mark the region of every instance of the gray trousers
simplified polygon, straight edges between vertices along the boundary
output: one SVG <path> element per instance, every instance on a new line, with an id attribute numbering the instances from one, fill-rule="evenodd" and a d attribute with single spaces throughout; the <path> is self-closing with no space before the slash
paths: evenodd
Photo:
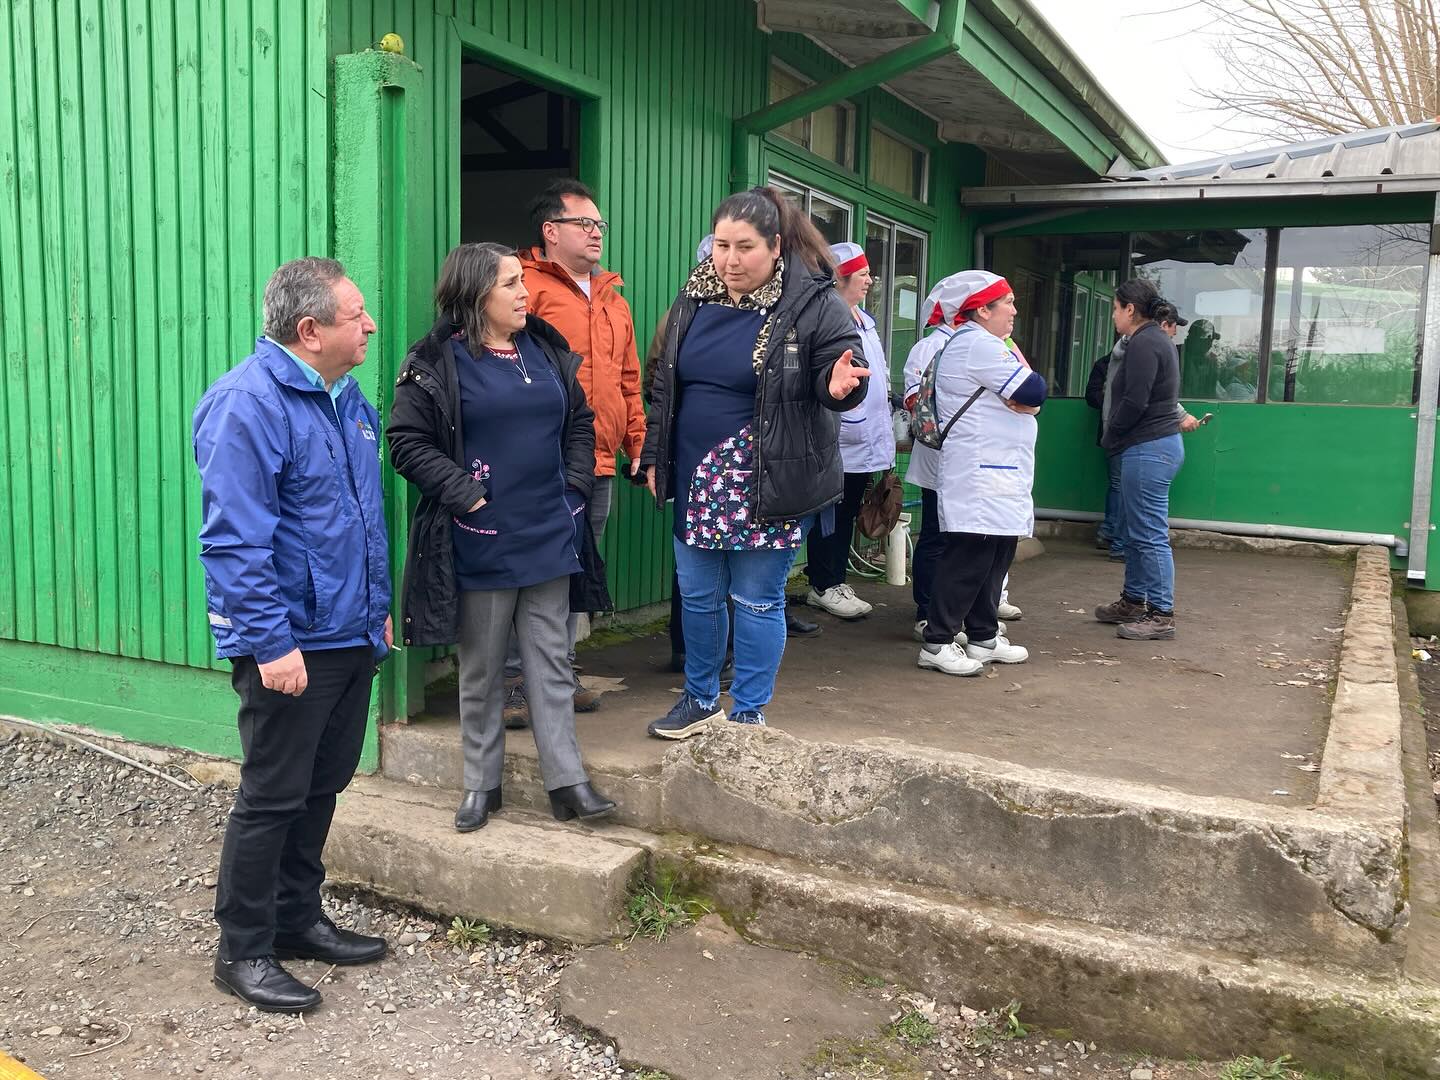
<path id="1" fill-rule="evenodd" d="M 601 540 L 610 514 L 615 477 L 595 477 L 591 498 L 587 504 L 587 516 L 597 543 Z M 505 662 L 505 678 L 512 679 L 522 674 L 521 654 L 515 634 L 511 632 Z M 578 614 L 573 612 L 568 615 L 568 659 L 572 666 L 575 659 L 575 641 L 578 625 Z"/>
<path id="2" fill-rule="evenodd" d="M 527 686 L 531 726 L 536 744 L 544 786 L 547 791 L 588 781 L 575 731 L 573 674 L 565 656 L 568 647 L 569 577 L 562 577 L 537 585 L 513 589 L 462 592 L 460 600 L 459 699 L 466 790 L 492 790 L 502 783 L 505 733 L 501 717 L 505 694 L 502 678 L 508 637 L 516 635 Z"/>

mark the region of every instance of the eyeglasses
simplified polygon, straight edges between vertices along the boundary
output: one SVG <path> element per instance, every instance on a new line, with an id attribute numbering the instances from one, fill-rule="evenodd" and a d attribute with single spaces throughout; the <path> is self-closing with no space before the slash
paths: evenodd
<path id="1" fill-rule="evenodd" d="M 609 228 L 609 222 L 588 217 L 561 217 L 563 218 L 550 219 L 551 223 L 562 223 L 578 225 L 585 234 L 589 235 L 598 232 L 601 236 L 605 235 Z"/>

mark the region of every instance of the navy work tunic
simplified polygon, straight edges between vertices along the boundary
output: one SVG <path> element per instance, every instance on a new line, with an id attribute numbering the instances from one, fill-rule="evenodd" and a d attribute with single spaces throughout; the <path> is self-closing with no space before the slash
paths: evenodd
<path id="1" fill-rule="evenodd" d="M 584 511 L 581 498 L 566 488 L 562 439 L 569 404 L 558 375 L 527 333 L 516 334 L 519 362 L 482 348 L 472 355 L 463 337 L 454 341 L 460 388 L 460 403 L 467 467 L 488 489 L 487 503 L 480 510 L 453 518 L 454 556 L 458 588 L 466 591 L 523 588 L 580 571 L 575 545 L 575 515 Z"/>

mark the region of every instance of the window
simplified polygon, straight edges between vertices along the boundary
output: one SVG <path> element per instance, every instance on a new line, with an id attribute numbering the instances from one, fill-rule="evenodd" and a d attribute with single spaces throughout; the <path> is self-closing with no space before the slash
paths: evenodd
<path id="1" fill-rule="evenodd" d="M 927 194 L 928 155 L 926 151 L 898 138 L 879 127 L 872 127 L 870 131 L 869 150 L 869 178 L 871 183 L 905 194 L 918 201 L 925 201 Z"/>
<path id="2" fill-rule="evenodd" d="M 993 271 L 1005 277 L 1014 290 L 1017 313 L 1013 337 L 1033 368 L 1045 377 L 1053 396 L 1082 396 L 1093 362 L 1111 350 L 1115 337 L 1111 315 L 1112 298 L 1125 255 L 1125 237 L 1120 234 L 1096 234 L 1076 236 L 995 237 L 993 251 Z"/>
<path id="3" fill-rule="evenodd" d="M 877 322 L 877 332 L 885 349 L 892 377 L 892 389 L 902 393 L 904 359 L 924 328 L 917 326 L 919 303 L 926 290 L 925 276 L 927 239 L 925 235 L 885 219 L 869 215 L 866 224 L 865 249 L 873 280 L 864 304 L 865 309 Z"/>
<path id="4" fill-rule="evenodd" d="M 1429 237 L 1429 228 L 1419 223 L 1282 229 L 1279 238 L 1268 384 L 1269 401 L 1406 405 L 1415 400 L 1418 376 L 1420 310 Z"/>
<path id="5" fill-rule="evenodd" d="M 775 129 L 774 133 L 846 169 L 854 169 L 854 107 L 846 101 L 827 106 Z M 771 64 L 769 82 L 769 103 L 774 103 L 790 97 L 812 85 L 810 81 L 778 63 Z"/>
<path id="6" fill-rule="evenodd" d="M 1265 230 L 1210 229 L 1134 234 L 1132 246 L 1133 275 L 1151 281 L 1162 295 L 1173 302 L 1190 324 L 1179 329 L 1175 338 L 1181 365 L 1180 398 L 1256 402 L 1258 398 L 1265 268 L 1268 238 Z"/>
<path id="7" fill-rule="evenodd" d="M 808 215 L 826 241 L 831 244 L 847 241 L 851 238 L 853 209 L 851 205 L 787 177 L 771 172 L 767 181 L 782 192 L 800 209 Z"/>

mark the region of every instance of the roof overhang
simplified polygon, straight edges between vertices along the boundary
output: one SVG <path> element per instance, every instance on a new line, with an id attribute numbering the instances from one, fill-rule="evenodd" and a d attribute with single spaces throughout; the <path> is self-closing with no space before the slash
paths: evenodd
<path id="1" fill-rule="evenodd" d="M 1367 196 L 1440 191 L 1440 175 L 1404 176 L 1385 175 L 1373 177 L 1321 178 L 1288 181 L 1282 180 L 1129 181 L 1018 187 L 979 187 L 961 191 L 961 204 L 972 209 L 1011 207 L 1080 207 L 1140 203 L 1235 200 L 1317 196 L 1330 197 Z"/>
<path id="2" fill-rule="evenodd" d="M 756 0 L 763 28 L 803 34 L 854 69 L 877 64 L 909 45 L 909 55 L 922 61 L 885 74 L 883 86 L 938 121 L 940 138 L 976 144 L 1002 160 L 1019 157 L 1030 174 L 1077 178 L 1162 164 L 1163 156 L 1026 0 Z"/>

